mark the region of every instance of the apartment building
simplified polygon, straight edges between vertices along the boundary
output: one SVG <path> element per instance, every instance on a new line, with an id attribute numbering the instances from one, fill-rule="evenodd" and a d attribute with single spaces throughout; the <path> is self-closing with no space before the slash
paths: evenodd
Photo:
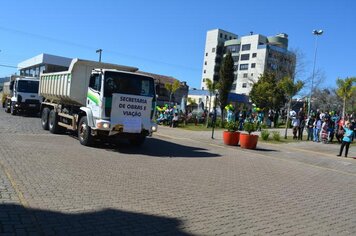
<path id="1" fill-rule="evenodd" d="M 258 81 L 259 76 L 265 72 L 274 72 L 278 78 L 288 75 L 293 74 L 295 69 L 295 56 L 292 52 L 288 51 L 288 35 L 283 33 L 268 37 L 263 35 L 250 33 L 249 35 L 223 41 L 223 47 L 216 53 L 215 58 L 209 57 L 207 50 L 214 48 L 213 39 L 215 39 L 220 30 L 213 30 L 207 32 L 206 47 L 201 84 L 201 89 L 206 89 L 205 78 L 209 78 L 218 81 L 219 77 L 219 72 L 222 59 L 228 52 L 231 52 L 234 62 L 234 70 L 235 75 L 232 87 L 231 92 L 241 94 L 248 95 L 251 90 L 254 83 Z M 220 48 L 222 44 L 222 40 L 214 46 Z"/>

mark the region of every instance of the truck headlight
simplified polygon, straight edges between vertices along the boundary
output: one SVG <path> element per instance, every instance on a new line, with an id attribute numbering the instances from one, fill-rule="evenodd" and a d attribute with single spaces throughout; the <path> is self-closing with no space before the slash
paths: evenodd
<path id="1" fill-rule="evenodd" d="M 153 133 L 154 132 L 157 132 L 157 125 L 153 125 L 151 129 Z"/>
<path id="2" fill-rule="evenodd" d="M 110 127 L 110 122 L 104 121 L 99 121 L 101 120 L 97 121 L 96 122 L 96 127 L 100 129 L 102 128 L 107 129 L 111 128 Z"/>

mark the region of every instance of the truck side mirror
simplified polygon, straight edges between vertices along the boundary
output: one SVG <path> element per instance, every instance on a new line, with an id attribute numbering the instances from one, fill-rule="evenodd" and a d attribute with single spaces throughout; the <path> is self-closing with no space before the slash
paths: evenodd
<path id="1" fill-rule="evenodd" d="M 9 87 L 10 90 L 13 90 L 14 85 L 14 81 L 11 81 Z"/>

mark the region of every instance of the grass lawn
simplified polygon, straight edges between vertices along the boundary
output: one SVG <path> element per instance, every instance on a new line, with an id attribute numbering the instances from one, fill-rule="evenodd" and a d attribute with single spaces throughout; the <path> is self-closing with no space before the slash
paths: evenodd
<path id="1" fill-rule="evenodd" d="M 189 123 L 185 125 L 184 126 L 181 122 L 177 128 L 186 129 L 184 130 L 199 131 L 211 131 L 212 129 L 212 127 L 208 127 L 207 129 L 206 124 L 199 124 L 195 125 L 194 123 Z M 215 126 L 215 130 L 220 130 L 224 129 L 225 130 L 224 128 L 216 127 Z"/>

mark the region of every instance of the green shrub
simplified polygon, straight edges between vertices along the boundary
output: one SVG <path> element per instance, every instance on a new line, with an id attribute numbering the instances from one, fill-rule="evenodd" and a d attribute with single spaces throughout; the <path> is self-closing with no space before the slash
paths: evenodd
<path id="1" fill-rule="evenodd" d="M 279 131 L 274 131 L 273 130 L 272 135 L 273 140 L 278 141 L 280 141 L 281 138 L 280 133 Z"/>
<path id="2" fill-rule="evenodd" d="M 238 130 L 238 123 L 234 121 L 229 121 L 231 122 L 226 122 L 225 124 L 225 128 L 228 130 L 226 131 L 233 132 Z"/>
<path id="3" fill-rule="evenodd" d="M 251 133 L 256 131 L 257 129 L 257 125 L 255 123 L 249 122 L 248 121 L 244 123 L 243 126 L 244 131 L 248 132 L 248 134 L 252 134 Z"/>
<path id="4" fill-rule="evenodd" d="M 268 130 L 262 130 L 261 132 L 261 136 L 262 140 L 268 140 L 270 133 Z"/>

